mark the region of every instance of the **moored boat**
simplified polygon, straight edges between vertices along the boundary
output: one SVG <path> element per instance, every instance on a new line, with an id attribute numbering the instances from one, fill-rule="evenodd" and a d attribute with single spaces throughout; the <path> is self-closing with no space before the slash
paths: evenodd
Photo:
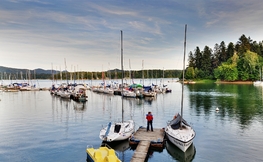
<path id="1" fill-rule="evenodd" d="M 171 142 L 180 149 L 184 152 L 190 147 L 193 142 L 193 140 L 195 136 L 195 132 L 189 124 L 178 114 L 177 114 L 173 120 L 168 123 L 166 129 L 165 128 L 166 135 L 169 141 Z M 181 127 L 180 125 L 181 123 Z"/>
<path id="2" fill-rule="evenodd" d="M 131 137 L 135 130 L 135 123 L 134 121 L 130 119 L 131 120 L 124 121 L 124 108 L 123 104 L 124 92 L 123 80 L 124 76 L 123 64 L 123 60 L 122 37 L 122 30 L 121 32 L 121 60 L 122 78 L 122 88 L 121 86 L 122 92 L 122 121 L 113 123 L 111 122 L 108 123 L 108 126 L 102 128 L 99 135 L 100 139 L 104 142 L 109 142 L 125 140 L 129 139 Z M 136 98 L 136 94 L 134 92 L 135 96 Z"/>
<path id="3" fill-rule="evenodd" d="M 70 96 L 70 98 L 74 100 L 75 101 L 83 102 L 87 101 L 88 97 L 86 94 L 86 88 L 82 85 L 77 85 L 74 89 Z"/>
<path id="4" fill-rule="evenodd" d="M 97 149 L 95 149 L 91 146 L 88 145 L 86 150 L 87 154 L 87 161 L 90 162 L 121 162 L 121 161 L 116 154 L 114 149 L 110 148 L 108 145 L 102 146 L 101 146 Z"/>
<path id="5" fill-rule="evenodd" d="M 187 24 L 185 27 L 185 33 L 184 50 L 183 73 L 182 71 L 183 76 L 182 87 L 181 106 L 181 115 L 180 114 L 175 115 L 173 119 L 169 122 L 168 123 L 165 129 L 165 132 L 168 139 L 170 141 L 176 146 L 184 152 L 190 147 L 196 134 L 192 127 L 183 119 L 182 114 L 183 116 L 183 111 L 184 85 L 184 81 L 185 63 L 185 58 L 186 40 L 186 34 Z"/>
<path id="6" fill-rule="evenodd" d="M 104 142 L 108 142 L 119 141 L 126 140 L 131 137 L 135 130 L 135 124 L 133 120 L 126 120 L 128 121 L 118 122 L 114 122 L 116 123 L 109 122 L 107 126 L 102 129 L 101 130 L 99 135 L 100 139 Z"/>

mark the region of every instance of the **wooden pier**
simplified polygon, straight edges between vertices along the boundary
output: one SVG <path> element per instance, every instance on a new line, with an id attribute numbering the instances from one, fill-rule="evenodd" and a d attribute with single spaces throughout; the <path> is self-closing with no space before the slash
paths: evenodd
<path id="1" fill-rule="evenodd" d="M 162 150 L 164 147 L 165 141 L 164 143 L 164 138 L 165 134 L 164 129 L 160 128 L 156 128 L 152 131 L 146 131 L 146 128 L 144 127 L 140 127 L 131 138 L 130 137 L 129 143 L 132 147 L 137 146 L 133 156 L 131 160 L 133 162 L 144 162 L 147 157 L 147 154 L 150 147 L 154 149 Z"/>

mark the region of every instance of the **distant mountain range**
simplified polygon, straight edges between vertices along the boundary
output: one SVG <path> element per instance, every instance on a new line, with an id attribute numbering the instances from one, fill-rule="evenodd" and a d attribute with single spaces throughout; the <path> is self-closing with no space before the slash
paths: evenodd
<path id="1" fill-rule="evenodd" d="M 13 74 L 18 74 L 16 73 L 20 74 L 22 72 L 24 74 L 26 74 L 29 70 L 30 69 L 22 69 L 12 68 L 8 67 L 0 66 L 0 73 Z M 30 71 L 31 75 L 32 73 L 41 74 L 50 74 L 50 75 L 52 74 L 52 70 L 46 70 L 38 68 L 39 69 L 30 70 Z M 57 73 L 60 71 L 53 70 L 53 73 Z"/>

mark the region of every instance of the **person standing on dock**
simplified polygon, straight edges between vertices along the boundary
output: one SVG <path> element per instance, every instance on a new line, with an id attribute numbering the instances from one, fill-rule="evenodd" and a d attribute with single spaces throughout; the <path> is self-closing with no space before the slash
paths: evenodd
<path id="1" fill-rule="evenodd" d="M 146 114 L 147 124 L 147 131 L 149 131 L 149 125 L 151 127 L 151 131 L 153 131 L 152 120 L 153 122 L 153 116 L 151 112 L 148 112 L 148 114 Z"/>

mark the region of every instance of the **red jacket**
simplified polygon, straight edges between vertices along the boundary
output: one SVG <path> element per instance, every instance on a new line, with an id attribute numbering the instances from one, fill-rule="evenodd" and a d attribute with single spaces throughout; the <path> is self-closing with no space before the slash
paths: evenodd
<path id="1" fill-rule="evenodd" d="M 153 120 L 153 115 L 151 114 L 147 114 L 146 117 L 147 120 L 149 121 Z"/>

